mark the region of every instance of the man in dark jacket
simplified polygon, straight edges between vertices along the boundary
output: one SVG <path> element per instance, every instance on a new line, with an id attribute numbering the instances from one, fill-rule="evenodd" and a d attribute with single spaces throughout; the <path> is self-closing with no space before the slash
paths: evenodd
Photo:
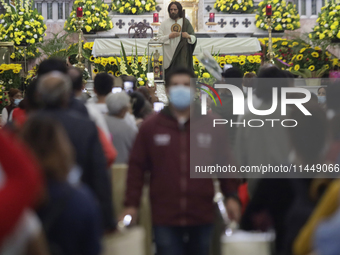
<path id="1" fill-rule="evenodd" d="M 69 67 L 68 70 L 68 75 L 70 76 L 72 83 L 72 88 L 73 92 L 72 92 L 69 104 L 69 108 L 81 114 L 85 117 L 89 117 L 89 115 L 86 107 L 83 101 L 80 99 L 82 95 L 83 85 L 83 74 L 81 70 L 77 68 L 73 67 Z"/>
<path id="2" fill-rule="evenodd" d="M 113 209 L 112 204 L 111 185 L 106 165 L 106 160 L 100 143 L 97 129 L 94 123 L 89 119 L 68 108 L 69 99 L 71 93 L 72 83 L 68 76 L 60 72 L 52 71 L 38 78 L 37 93 L 40 100 L 44 106 L 44 110 L 37 113 L 42 117 L 47 116 L 54 118 L 63 126 L 73 146 L 75 152 L 77 164 L 81 168 L 82 172 L 81 180 L 90 187 L 97 199 L 101 207 L 104 229 L 108 231 L 114 229 Z"/>
<path id="3" fill-rule="evenodd" d="M 194 77 L 191 71 L 184 69 L 178 69 L 168 75 L 166 81 L 167 90 L 171 104 L 159 113 L 152 116 L 143 123 L 138 134 L 130 156 L 125 203 L 126 208 L 123 215 L 130 214 L 135 221 L 140 201 L 145 172 L 150 170 L 150 193 L 153 227 L 157 251 L 157 255 L 174 255 L 185 254 L 208 255 L 214 217 L 214 206 L 213 201 L 214 191 L 212 179 L 196 179 L 190 178 L 190 135 L 190 126 L 194 123 L 189 123 L 190 111 L 190 104 L 193 98 L 190 86 L 190 79 Z M 233 179 L 224 179 L 220 182 L 223 193 L 228 196 L 236 192 L 237 184 Z M 237 217 L 238 202 L 231 198 L 227 202 L 227 208 L 233 208 L 230 213 Z M 224 155 L 225 158 L 231 160 L 229 155 Z"/>

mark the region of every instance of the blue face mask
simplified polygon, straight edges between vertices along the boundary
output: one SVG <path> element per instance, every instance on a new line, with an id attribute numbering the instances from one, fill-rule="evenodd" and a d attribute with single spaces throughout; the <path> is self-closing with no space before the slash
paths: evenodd
<path id="1" fill-rule="evenodd" d="M 318 102 L 319 104 L 323 104 L 326 103 L 326 96 L 318 96 Z"/>
<path id="2" fill-rule="evenodd" d="M 171 103 L 175 108 L 179 110 L 183 110 L 189 107 L 193 97 L 193 94 L 190 87 L 189 86 L 179 85 L 174 85 L 169 88 L 169 99 Z"/>
<path id="3" fill-rule="evenodd" d="M 17 107 L 19 104 L 22 100 L 23 99 L 16 99 L 15 98 L 14 103 Z"/>

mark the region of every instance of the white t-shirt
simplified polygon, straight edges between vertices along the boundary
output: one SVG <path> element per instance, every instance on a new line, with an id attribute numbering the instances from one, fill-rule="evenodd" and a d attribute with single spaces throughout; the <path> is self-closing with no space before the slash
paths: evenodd
<path id="1" fill-rule="evenodd" d="M 1 117 L 0 125 L 3 126 L 7 123 L 8 117 L 8 112 L 6 108 L 3 108 L 2 112 Z"/>
<path id="2" fill-rule="evenodd" d="M 97 98 L 93 97 L 91 101 L 88 100 L 86 106 L 91 105 L 89 106 L 95 108 L 96 111 L 101 113 L 103 115 L 107 115 L 108 113 L 108 108 L 106 104 L 104 103 L 95 103 L 97 102 Z M 135 118 L 130 112 L 127 112 L 124 118 L 124 119 L 133 129 L 138 131 L 138 129 Z"/>
<path id="3" fill-rule="evenodd" d="M 97 104 L 90 103 L 85 105 L 88 111 L 90 119 L 95 122 L 95 123 L 105 134 L 108 139 L 111 140 L 109 129 L 108 130 L 107 124 L 102 113 L 97 106 Z M 106 107 L 106 111 L 107 111 L 107 107 Z M 101 109 L 104 110 L 105 110 L 105 109 Z"/>

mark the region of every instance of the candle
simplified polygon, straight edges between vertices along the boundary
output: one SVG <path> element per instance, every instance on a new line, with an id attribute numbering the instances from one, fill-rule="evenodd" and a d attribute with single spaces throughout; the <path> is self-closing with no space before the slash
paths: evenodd
<path id="1" fill-rule="evenodd" d="M 76 11 L 77 17 L 83 17 L 83 8 L 81 7 L 77 7 L 77 13 Z"/>
<path id="2" fill-rule="evenodd" d="M 154 23 L 158 23 L 159 21 L 159 14 L 158 13 L 154 13 L 153 16 L 153 21 Z"/>
<path id="3" fill-rule="evenodd" d="M 215 22 L 215 13 L 210 13 L 209 16 L 209 22 Z"/>
<path id="4" fill-rule="evenodd" d="M 266 15 L 268 16 L 272 16 L 272 7 L 270 4 L 266 6 Z"/>

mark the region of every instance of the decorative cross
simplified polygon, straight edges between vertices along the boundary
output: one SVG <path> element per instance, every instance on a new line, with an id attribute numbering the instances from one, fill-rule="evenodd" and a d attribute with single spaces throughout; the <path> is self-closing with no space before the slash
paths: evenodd
<path id="1" fill-rule="evenodd" d="M 116 22 L 116 25 L 119 26 L 119 29 L 122 29 L 123 26 L 125 26 L 125 22 L 122 22 L 121 18 L 120 20 L 119 18 L 119 22 Z"/>
<path id="2" fill-rule="evenodd" d="M 131 19 L 131 22 L 128 23 L 129 26 L 135 25 L 137 23 L 133 20 L 135 19 Z"/>
<path id="3" fill-rule="evenodd" d="M 149 26 L 150 25 L 149 21 L 148 23 L 146 19 L 144 19 L 143 22 L 145 25 Z"/>
<path id="4" fill-rule="evenodd" d="M 247 18 L 242 22 L 243 26 L 244 24 L 247 29 L 248 27 L 251 23 Z"/>
<path id="5" fill-rule="evenodd" d="M 159 12 L 163 9 L 158 5 L 156 7 L 156 11 Z"/>
<path id="6" fill-rule="evenodd" d="M 209 6 L 211 5 L 209 5 L 205 8 L 209 14 L 210 10 L 211 10 L 213 9 Z"/>
<path id="7" fill-rule="evenodd" d="M 224 20 L 224 19 L 221 19 L 218 23 L 222 29 L 226 24 L 227 26 L 227 22 L 225 21 Z"/>
<path id="8" fill-rule="evenodd" d="M 235 17 L 231 23 L 230 21 L 230 25 L 234 26 L 232 27 L 235 28 L 239 23 L 240 22 L 236 21 Z"/>

